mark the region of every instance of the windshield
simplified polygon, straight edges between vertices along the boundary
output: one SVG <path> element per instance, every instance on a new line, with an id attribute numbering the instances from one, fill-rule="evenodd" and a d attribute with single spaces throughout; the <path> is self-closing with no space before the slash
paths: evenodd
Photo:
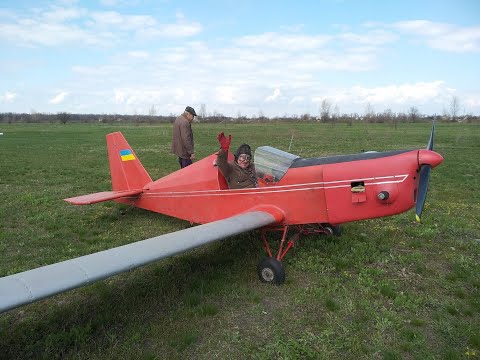
<path id="1" fill-rule="evenodd" d="M 256 173 L 259 178 L 271 178 L 271 181 L 279 181 L 284 175 L 294 160 L 298 158 L 298 156 L 283 151 L 269 146 L 261 146 L 256 149 L 254 156 L 254 162 Z"/>

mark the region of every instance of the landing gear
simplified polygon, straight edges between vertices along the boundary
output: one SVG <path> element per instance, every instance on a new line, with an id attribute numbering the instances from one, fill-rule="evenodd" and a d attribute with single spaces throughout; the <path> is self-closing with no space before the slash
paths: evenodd
<path id="1" fill-rule="evenodd" d="M 285 280 L 285 271 L 282 263 L 278 260 L 272 257 L 266 257 L 259 263 L 257 267 L 257 271 L 260 281 L 276 285 L 281 285 Z"/>
<path id="2" fill-rule="evenodd" d="M 281 262 L 287 253 L 295 244 L 300 237 L 300 235 L 317 234 L 321 234 L 329 236 L 341 236 L 341 229 L 339 225 L 323 224 L 307 224 L 305 225 L 286 225 L 279 227 L 268 227 L 261 230 L 262 237 L 268 257 L 264 258 L 257 266 L 257 271 L 260 281 L 276 285 L 281 285 L 285 280 L 285 271 L 282 262 Z M 276 256 L 273 256 L 266 235 L 267 231 L 282 231 L 282 238 L 279 245 L 278 251 Z M 287 241 L 287 233 L 290 227 L 295 230 L 295 234 Z M 285 241 L 287 242 L 285 247 Z"/>
<path id="3" fill-rule="evenodd" d="M 328 224 L 322 224 L 323 229 L 329 233 L 326 235 L 341 236 L 342 230 L 342 229 L 339 224 L 335 226 Z"/>

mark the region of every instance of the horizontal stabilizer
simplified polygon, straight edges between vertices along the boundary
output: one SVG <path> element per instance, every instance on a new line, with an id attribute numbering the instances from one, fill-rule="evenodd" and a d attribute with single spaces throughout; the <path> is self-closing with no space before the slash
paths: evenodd
<path id="1" fill-rule="evenodd" d="M 276 214 L 266 209 L 263 211 L 252 211 L 221 220 L 193 227 L 173 233 L 163 235 L 103 251 L 0 278 L 0 313 L 45 298 L 107 278 L 112 276 L 188 250 L 199 246 L 277 222 L 279 218 Z"/>
<path id="2" fill-rule="evenodd" d="M 86 195 L 64 199 L 66 201 L 72 204 L 77 205 L 86 205 L 111 200 L 128 196 L 135 196 L 140 194 L 144 191 L 141 189 L 135 189 L 137 190 L 117 191 L 109 191 L 94 193 Z"/>

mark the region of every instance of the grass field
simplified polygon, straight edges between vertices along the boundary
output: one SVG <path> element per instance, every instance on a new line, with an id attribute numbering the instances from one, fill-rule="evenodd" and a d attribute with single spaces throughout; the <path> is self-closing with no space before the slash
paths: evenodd
<path id="1" fill-rule="evenodd" d="M 281 287 L 267 286 L 258 281 L 255 270 L 265 251 L 257 233 L 252 232 L 203 247 L 122 275 L 0 315 L 0 359 L 247 359 L 480 359 L 480 125 L 437 124 L 435 150 L 444 156 L 445 162 L 433 171 L 422 225 L 415 224 L 413 210 L 399 216 L 345 224 L 342 237 L 307 236 L 285 259 L 287 282 Z M 156 179 L 177 169 L 178 163 L 169 152 L 171 125 L 144 126 L 124 125 L 0 125 L 0 141 L 0 277 L 188 227 L 186 222 L 111 202 L 82 207 L 68 205 L 62 198 L 111 189 L 104 135 L 121 130 L 152 177 Z M 431 124 L 399 124 L 397 130 L 386 124 L 327 125 L 312 124 L 195 124 L 196 155 L 203 157 L 217 150 L 216 134 L 220 131 L 233 134 L 232 148 L 246 141 L 255 147 L 268 144 L 287 151 L 293 136 L 290 152 L 305 157 L 352 153 L 364 150 L 426 148 Z"/>

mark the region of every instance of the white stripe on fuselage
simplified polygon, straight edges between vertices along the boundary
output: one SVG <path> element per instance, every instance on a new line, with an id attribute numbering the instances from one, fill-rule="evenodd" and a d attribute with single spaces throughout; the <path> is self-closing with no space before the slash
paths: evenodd
<path id="1" fill-rule="evenodd" d="M 144 198 L 153 197 L 183 197 L 187 196 L 191 197 L 196 196 L 217 196 L 240 195 L 245 195 L 278 193 L 297 191 L 304 191 L 350 187 L 352 182 L 371 181 L 364 184 L 366 186 L 395 183 L 402 183 L 408 178 L 408 174 L 404 174 L 400 175 L 397 175 L 381 177 L 365 178 L 342 180 L 325 182 L 319 182 L 277 186 L 256 188 L 238 189 L 212 190 L 199 190 L 195 191 L 171 192 L 145 192 L 140 195 Z M 388 181 L 387 179 L 394 179 Z"/>

